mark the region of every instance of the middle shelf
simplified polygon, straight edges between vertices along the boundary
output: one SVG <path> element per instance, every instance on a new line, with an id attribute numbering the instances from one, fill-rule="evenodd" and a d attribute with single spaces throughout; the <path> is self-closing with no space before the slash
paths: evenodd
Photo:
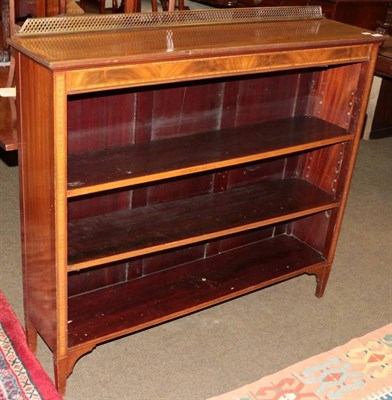
<path id="1" fill-rule="evenodd" d="M 68 225 L 68 271 L 74 271 L 116 261 L 213 239 L 240 232 L 293 219 L 338 207 L 340 203 L 331 195 L 302 179 L 293 178 L 264 182 L 223 192 L 209 194 L 132 209 L 128 209 L 97 216 L 71 220 Z M 109 237 L 106 232 L 111 232 Z"/>
<path id="2" fill-rule="evenodd" d="M 350 140 L 353 136 L 347 130 L 318 118 L 307 116 L 299 116 L 263 122 L 258 124 L 224 129 L 220 130 L 133 144 L 121 147 L 70 155 L 68 159 L 68 197 L 73 197 L 144 183 L 212 170 L 299 152 Z"/>

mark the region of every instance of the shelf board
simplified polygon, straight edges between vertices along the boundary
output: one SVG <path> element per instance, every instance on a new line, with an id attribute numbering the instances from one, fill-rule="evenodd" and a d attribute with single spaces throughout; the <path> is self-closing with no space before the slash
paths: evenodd
<path id="1" fill-rule="evenodd" d="M 130 145 L 121 148 L 107 149 L 88 154 L 68 156 L 68 197 L 72 197 L 132 185 L 160 180 L 214 169 L 227 167 L 315 148 L 348 140 L 353 137 L 346 130 L 314 117 L 301 116 L 265 122 L 260 124 L 186 136 Z"/>
<path id="2" fill-rule="evenodd" d="M 68 331 L 69 348 L 89 342 L 95 344 L 139 330 L 221 302 L 303 273 L 313 273 L 325 260 L 321 254 L 292 236 L 281 235 L 208 258 L 200 260 L 132 281 L 69 298 Z"/>
<path id="3" fill-rule="evenodd" d="M 329 194 L 301 179 L 287 179 L 285 180 L 267 181 L 251 186 L 164 203 L 92 217 L 70 221 L 68 227 L 68 270 L 72 271 L 182 246 L 204 241 L 247 230 L 273 224 L 338 207 L 340 203 Z"/>

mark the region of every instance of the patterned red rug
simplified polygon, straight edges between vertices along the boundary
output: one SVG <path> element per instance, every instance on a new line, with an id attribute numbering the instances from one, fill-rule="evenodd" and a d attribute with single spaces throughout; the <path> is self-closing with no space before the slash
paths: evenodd
<path id="1" fill-rule="evenodd" d="M 315 356 L 272 375 L 265 377 L 258 381 L 223 395 L 215 397 L 208 400 L 392 400 L 392 323 L 386 326 L 360 338 L 351 341 L 345 345 L 328 352 Z"/>
<path id="2" fill-rule="evenodd" d="M 16 316 L 1 292 L 0 293 L 0 400 L 61 400 L 61 398 L 47 374 L 27 346 L 25 334 Z"/>

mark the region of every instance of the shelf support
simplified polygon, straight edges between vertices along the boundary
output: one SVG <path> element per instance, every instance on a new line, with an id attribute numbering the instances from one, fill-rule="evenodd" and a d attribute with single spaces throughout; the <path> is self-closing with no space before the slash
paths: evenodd
<path id="1" fill-rule="evenodd" d="M 72 374 L 74 367 L 77 361 L 83 356 L 92 351 L 96 347 L 96 343 L 77 346 L 69 350 L 66 355 L 60 358 L 54 357 L 54 364 L 55 384 L 60 394 L 63 395 L 65 394 L 66 386 L 66 381 L 68 377 Z"/>

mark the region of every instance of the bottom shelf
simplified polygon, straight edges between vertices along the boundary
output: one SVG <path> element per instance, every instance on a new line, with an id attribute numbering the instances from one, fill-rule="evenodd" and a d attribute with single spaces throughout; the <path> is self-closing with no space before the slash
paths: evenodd
<path id="1" fill-rule="evenodd" d="M 271 284 L 306 272 L 312 267 L 326 260 L 322 255 L 293 236 L 281 235 L 200 260 L 132 281 L 69 298 L 68 332 L 69 348 L 86 343 L 100 343 L 180 316 L 241 295 Z"/>

